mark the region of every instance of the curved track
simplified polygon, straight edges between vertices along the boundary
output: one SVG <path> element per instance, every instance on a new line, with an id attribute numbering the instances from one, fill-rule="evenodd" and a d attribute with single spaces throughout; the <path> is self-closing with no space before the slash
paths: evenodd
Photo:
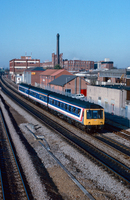
<path id="1" fill-rule="evenodd" d="M 63 127 L 55 122 L 51 120 L 44 115 L 33 108 L 29 105 L 28 105 L 17 97 L 15 97 L 12 93 L 7 91 L 8 90 L 3 88 L 4 92 L 8 93 L 13 99 L 27 109 L 30 113 L 36 117 L 45 124 L 51 128 L 56 129 L 54 130 L 61 134 L 62 134 L 64 138 L 70 141 L 75 145 L 89 157 L 104 167 L 109 171 L 113 173 L 117 177 L 124 181 L 126 184 L 130 184 L 130 168 L 129 168 L 116 160 L 102 151 L 96 148 L 92 145 L 90 143 L 86 142 L 80 138 Z"/>

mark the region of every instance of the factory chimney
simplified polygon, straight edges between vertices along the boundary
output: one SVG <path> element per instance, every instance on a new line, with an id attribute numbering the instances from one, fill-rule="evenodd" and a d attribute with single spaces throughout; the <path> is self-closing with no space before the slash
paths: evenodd
<path id="1" fill-rule="evenodd" d="M 58 32 L 57 37 L 57 64 L 60 64 L 59 53 L 59 36 L 60 36 Z"/>

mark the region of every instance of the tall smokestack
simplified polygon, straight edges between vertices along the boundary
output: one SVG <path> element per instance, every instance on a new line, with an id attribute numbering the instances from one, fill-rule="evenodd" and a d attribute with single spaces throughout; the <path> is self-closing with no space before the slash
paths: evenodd
<path id="1" fill-rule="evenodd" d="M 58 33 L 57 36 L 57 64 L 60 64 L 59 55 L 59 39 L 60 35 Z"/>

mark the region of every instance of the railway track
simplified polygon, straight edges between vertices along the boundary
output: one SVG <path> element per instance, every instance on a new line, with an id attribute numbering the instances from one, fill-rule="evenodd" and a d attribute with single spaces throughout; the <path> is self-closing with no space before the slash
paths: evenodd
<path id="1" fill-rule="evenodd" d="M 115 141 L 115 140 L 103 135 L 98 135 L 96 136 L 95 137 L 95 138 L 101 141 L 106 144 L 107 144 L 112 147 L 121 152 L 121 153 L 125 153 L 123 154 L 130 156 L 130 148 L 125 145 L 124 145 L 119 142 Z"/>
<path id="2" fill-rule="evenodd" d="M 106 125 L 106 129 L 110 131 L 116 135 L 129 141 L 130 141 L 130 132 L 126 130 L 116 126 L 111 125 L 110 127 L 110 125 Z"/>
<path id="3" fill-rule="evenodd" d="M 126 140 L 130 141 L 130 132 L 126 130 L 122 130 L 118 131 L 113 131 L 114 134 L 118 135 L 123 138 L 128 139 Z"/>
<path id="4" fill-rule="evenodd" d="M 102 165 L 108 171 L 113 174 L 120 179 L 125 183 L 128 185 L 130 185 L 130 169 L 126 166 L 120 162 L 116 160 L 102 151 L 85 141 L 80 138 L 66 129 L 55 122 L 51 120 L 45 116 L 41 113 L 37 111 L 33 108 L 31 106 L 27 105 L 20 100 L 18 99 L 16 99 L 17 103 L 19 100 L 29 111 L 32 115 L 35 115 L 35 117 L 39 118 L 40 121 L 56 131 L 61 134 L 62 134 L 63 137 L 74 145 L 77 147 L 75 148 L 80 148 L 80 151 L 82 151 L 90 158 L 100 165 Z M 14 98 L 13 96 L 12 98 Z"/>
<path id="5" fill-rule="evenodd" d="M 0 110 L 0 175 L 1 179 L 0 186 L 0 194 L 1 198 L 0 199 L 10 199 L 8 200 L 15 199 L 28 200 L 30 199 L 28 193 L 26 189 L 25 183 L 24 183 L 22 174 L 21 173 L 17 159 L 15 155 L 15 151 L 14 151 L 12 142 L 10 136 L 10 134 L 3 116 L 1 109 Z"/>

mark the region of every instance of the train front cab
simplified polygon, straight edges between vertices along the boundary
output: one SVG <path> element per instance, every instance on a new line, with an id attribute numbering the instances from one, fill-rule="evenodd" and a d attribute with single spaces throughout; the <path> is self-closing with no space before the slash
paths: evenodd
<path id="1" fill-rule="evenodd" d="M 85 109 L 84 112 L 84 125 L 86 126 L 86 130 L 92 130 L 94 131 L 101 130 L 103 129 L 105 120 L 104 109 Z"/>

